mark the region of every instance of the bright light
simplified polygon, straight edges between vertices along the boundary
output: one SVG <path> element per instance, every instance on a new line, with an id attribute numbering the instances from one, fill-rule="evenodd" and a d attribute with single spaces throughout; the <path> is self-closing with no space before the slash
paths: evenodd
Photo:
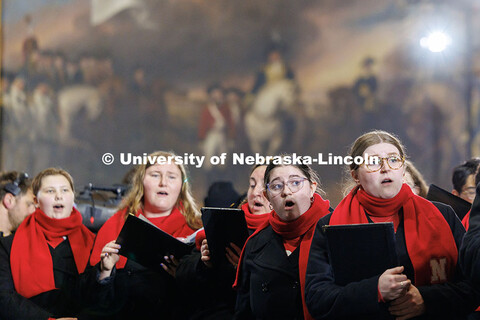
<path id="1" fill-rule="evenodd" d="M 451 43 L 451 39 L 449 36 L 442 32 L 433 32 L 426 37 L 422 37 L 420 40 L 420 45 L 425 48 L 426 48 L 432 52 L 441 52 L 445 50 Z"/>

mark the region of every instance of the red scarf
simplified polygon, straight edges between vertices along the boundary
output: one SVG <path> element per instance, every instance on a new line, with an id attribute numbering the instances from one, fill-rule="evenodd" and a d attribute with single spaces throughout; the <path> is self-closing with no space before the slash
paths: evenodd
<path id="1" fill-rule="evenodd" d="M 414 195 L 410 187 L 404 183 L 399 193 L 393 199 L 380 199 L 369 195 L 363 190 L 356 187 L 342 200 L 333 213 L 330 220 L 330 225 L 365 223 L 369 223 L 365 211 L 372 217 L 390 216 L 394 211 L 398 212 L 403 206 L 403 217 L 406 247 L 414 269 L 414 285 L 419 286 L 445 282 L 452 278 L 457 262 L 458 250 L 450 227 L 440 211 L 430 202 L 418 196 Z M 444 278 L 438 277 L 439 273 L 432 274 L 432 265 L 441 266 L 444 262 L 446 258 Z"/>
<path id="2" fill-rule="evenodd" d="M 86 267 L 95 236 L 82 223 L 82 217 L 78 210 L 73 208 L 71 215 L 63 219 L 54 219 L 49 217 L 42 211 L 38 209 L 31 215 L 27 217 L 17 230 L 14 237 L 10 257 L 12 275 L 16 291 L 21 295 L 27 298 L 37 295 L 44 292 L 56 289 L 55 286 L 52 257 L 49 248 L 48 243 L 60 243 L 66 235 L 68 238 L 73 254 L 78 273 L 82 273 Z"/>
<path id="3" fill-rule="evenodd" d="M 471 210 L 468 211 L 468 212 L 462 220 L 462 223 L 466 231 L 467 230 L 468 232 L 469 224 L 470 212 Z"/>
<path id="4" fill-rule="evenodd" d="M 241 208 L 244 213 L 247 224 L 248 229 L 253 230 L 255 230 L 261 225 L 268 219 L 269 215 L 268 213 L 262 214 L 253 214 L 251 213 L 247 202 L 241 206 Z"/>
<path id="5" fill-rule="evenodd" d="M 90 259 L 90 265 L 96 265 L 100 260 L 101 252 L 104 246 L 109 242 L 117 238 L 125 222 L 127 209 L 127 208 L 119 211 L 105 222 L 105 223 L 98 232 Z M 161 229 L 174 237 L 186 237 L 196 231 L 191 229 L 186 222 L 185 218 L 177 207 L 175 207 L 168 216 L 156 218 L 149 218 L 147 219 Z M 124 256 L 120 256 L 120 258 L 116 265 L 117 269 L 121 269 L 125 267 L 127 260 Z M 144 215 L 141 209 L 136 212 L 137 218 L 140 214 Z"/>
<path id="6" fill-rule="evenodd" d="M 275 211 L 273 211 L 268 215 L 269 219 L 264 222 L 247 240 L 247 242 L 258 233 L 262 230 L 271 225 L 274 232 L 278 234 L 285 240 L 293 239 L 301 237 L 299 257 L 299 277 L 301 285 L 302 304 L 304 312 L 305 319 L 313 319 L 307 309 L 305 301 L 305 279 L 309 253 L 312 239 L 314 234 L 315 227 L 319 219 L 328 214 L 330 206 L 329 201 L 322 199 L 320 195 L 314 193 L 314 201 L 309 209 L 297 219 L 293 221 L 285 222 L 279 218 Z M 245 246 L 243 247 L 238 266 L 236 279 L 233 287 L 237 289 L 240 279 L 240 270 L 243 259 Z"/>

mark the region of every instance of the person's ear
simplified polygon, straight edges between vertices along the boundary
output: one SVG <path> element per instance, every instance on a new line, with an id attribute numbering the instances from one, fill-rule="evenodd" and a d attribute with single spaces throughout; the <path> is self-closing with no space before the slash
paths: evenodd
<path id="1" fill-rule="evenodd" d="M 453 189 L 451 193 L 456 196 L 460 197 L 460 195 L 458 191 L 454 189 Z"/>
<path id="2" fill-rule="evenodd" d="M 310 193 L 310 197 L 313 197 L 315 193 L 317 186 L 317 182 L 311 182 L 310 185 L 311 192 Z"/>
<path id="3" fill-rule="evenodd" d="M 351 170 L 350 172 L 352 177 L 357 184 L 360 184 L 360 182 L 358 178 L 358 174 L 356 170 Z"/>
<path id="4" fill-rule="evenodd" d="M 6 193 L 2 201 L 3 204 L 6 209 L 9 210 L 16 206 L 16 199 L 14 195 L 10 193 Z"/>

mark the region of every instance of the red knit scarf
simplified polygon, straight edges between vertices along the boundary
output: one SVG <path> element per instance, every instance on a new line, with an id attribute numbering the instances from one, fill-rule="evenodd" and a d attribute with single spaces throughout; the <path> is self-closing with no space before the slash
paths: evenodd
<path id="1" fill-rule="evenodd" d="M 372 217 L 385 216 L 391 216 L 393 212 L 398 212 L 403 206 L 403 217 L 406 247 L 414 269 L 414 285 L 419 286 L 445 282 L 452 278 L 458 258 L 458 250 L 450 227 L 440 211 L 430 202 L 414 194 L 408 185 L 404 184 L 399 192 L 393 199 L 380 199 L 369 195 L 363 190 L 356 187 L 342 200 L 333 213 L 330 220 L 330 225 L 365 223 L 369 223 L 365 211 Z M 446 278 L 439 278 L 438 267 L 434 275 L 431 270 L 435 267 L 441 266 L 445 263 Z"/>
<path id="2" fill-rule="evenodd" d="M 71 215 L 63 219 L 54 219 L 49 217 L 42 211 L 38 209 L 31 215 L 27 217 L 17 230 L 13 240 L 10 257 L 12 275 L 16 291 L 21 295 L 27 298 L 55 289 L 52 257 L 49 248 L 48 243 L 60 243 L 66 235 L 68 238 L 73 254 L 78 273 L 82 273 L 86 268 L 91 249 L 94 241 L 94 234 L 89 231 L 82 223 L 82 217 L 78 210 L 73 208 Z"/>
<path id="3" fill-rule="evenodd" d="M 269 219 L 262 224 L 247 240 L 247 242 L 258 233 L 262 230 L 271 225 L 274 232 L 278 234 L 285 240 L 295 239 L 301 237 L 299 257 L 299 277 L 301 285 L 302 304 L 304 312 L 305 319 L 313 319 L 308 312 L 305 301 L 305 279 L 309 253 L 315 227 L 319 219 L 328 214 L 330 206 L 329 201 L 322 199 L 320 195 L 314 193 L 314 201 L 309 209 L 297 219 L 293 221 L 285 222 L 279 218 L 275 211 L 272 211 L 269 215 Z M 240 268 L 243 260 L 245 245 L 240 256 L 236 279 L 233 287 L 237 288 L 240 281 Z"/>
<path id="4" fill-rule="evenodd" d="M 268 219 L 269 215 L 268 213 L 262 214 L 253 214 L 251 213 L 247 202 L 241 206 L 242 211 L 243 210 L 247 224 L 248 229 L 253 230 L 255 230 L 261 225 Z"/>
<path id="5" fill-rule="evenodd" d="M 96 265 L 101 259 L 101 253 L 104 246 L 109 242 L 117 238 L 126 220 L 127 208 L 119 211 L 105 222 L 105 223 L 97 234 L 90 260 L 90 265 Z M 148 218 L 148 220 L 167 233 L 175 237 L 186 237 L 196 231 L 189 227 L 184 217 L 176 206 L 168 216 L 156 218 Z M 117 270 L 125 267 L 127 260 L 124 256 L 120 256 L 120 258 L 116 265 Z M 141 209 L 136 212 L 137 218 L 140 214 L 144 215 Z"/>

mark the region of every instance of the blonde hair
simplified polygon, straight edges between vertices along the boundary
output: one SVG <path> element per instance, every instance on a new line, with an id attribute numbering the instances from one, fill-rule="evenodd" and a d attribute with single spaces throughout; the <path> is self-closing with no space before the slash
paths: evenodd
<path id="1" fill-rule="evenodd" d="M 419 196 L 426 198 L 426 197 L 428 193 L 428 187 L 426 182 L 422 175 L 414 165 L 411 161 L 407 160 L 405 162 L 406 170 L 411 176 L 415 184 L 419 189 Z"/>
<path id="2" fill-rule="evenodd" d="M 185 218 L 188 225 L 193 229 L 197 229 L 202 226 L 199 209 L 192 195 L 186 169 L 182 164 L 176 164 L 181 173 L 182 187 L 176 202 L 175 207 L 177 207 Z M 130 213 L 135 214 L 140 209 L 144 209 L 144 187 L 143 183 L 145 176 L 146 170 L 156 163 L 140 164 L 136 168 L 133 176 L 131 189 L 125 198 L 120 209 L 128 208 L 126 215 Z M 173 152 L 157 151 L 148 155 L 149 158 L 166 157 L 173 157 L 177 156 Z"/>
<path id="3" fill-rule="evenodd" d="M 357 157 L 362 157 L 366 149 L 373 145 L 381 143 L 387 143 L 392 145 L 396 147 L 400 154 L 401 158 L 406 158 L 405 148 L 398 138 L 394 134 L 381 130 L 374 130 L 363 134 L 357 138 L 351 147 L 349 154 L 354 160 L 356 156 Z M 346 182 L 344 188 L 344 196 L 348 194 L 352 188 L 356 185 L 352 180 L 351 171 L 357 171 L 360 165 L 353 162 L 346 168 L 345 177 Z"/>
<path id="4" fill-rule="evenodd" d="M 41 172 L 36 175 L 32 182 L 32 187 L 33 193 L 36 197 L 41 188 L 42 180 L 44 177 L 48 176 L 61 175 L 65 177 L 68 181 L 72 190 L 72 192 L 75 192 L 74 187 L 73 179 L 71 175 L 66 171 L 60 168 L 48 168 L 41 171 Z"/>

